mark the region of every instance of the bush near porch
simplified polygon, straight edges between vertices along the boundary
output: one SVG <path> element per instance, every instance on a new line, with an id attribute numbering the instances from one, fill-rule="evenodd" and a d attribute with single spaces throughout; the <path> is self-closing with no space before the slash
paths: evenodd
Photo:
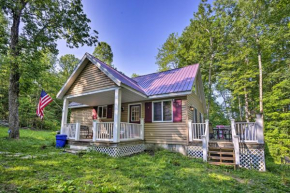
<path id="1" fill-rule="evenodd" d="M 55 132 L 43 131 L 21 130 L 21 139 L 17 140 L 12 140 L 6 139 L 7 133 L 7 128 L 0 127 L 0 152 L 10 152 L 10 154 L 0 154 L 0 192 L 113 192 L 287 192 L 290 188 L 290 168 L 282 167 L 273 163 L 267 163 L 267 172 L 260 172 L 251 170 L 239 169 L 235 171 L 231 168 L 212 166 L 204 163 L 198 159 L 191 159 L 177 153 L 173 153 L 163 150 L 152 152 L 145 152 L 129 157 L 113 158 L 97 153 L 92 152 L 76 155 L 65 153 L 60 149 L 55 149 Z"/>

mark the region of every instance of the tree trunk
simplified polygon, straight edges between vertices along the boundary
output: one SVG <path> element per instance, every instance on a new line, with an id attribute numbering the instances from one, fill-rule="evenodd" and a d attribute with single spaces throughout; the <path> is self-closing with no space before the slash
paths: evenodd
<path id="1" fill-rule="evenodd" d="M 239 109 L 239 113 L 240 121 L 242 121 L 242 110 L 241 103 L 240 96 L 238 96 Z"/>
<path id="2" fill-rule="evenodd" d="M 250 114 L 249 109 L 248 96 L 246 87 L 244 87 L 245 97 L 245 113 L 246 121 L 249 122 L 249 118 Z"/>
<path id="3" fill-rule="evenodd" d="M 17 7 L 16 5 L 13 15 L 13 20 L 11 28 L 10 43 L 10 49 L 12 60 L 11 60 L 9 84 L 9 131 L 10 129 L 9 137 L 18 139 L 19 137 L 19 115 L 18 111 L 19 103 L 18 99 L 19 95 L 19 84 L 20 76 L 18 58 L 20 52 L 19 49 L 18 45 L 19 41 L 19 29 L 21 13 L 25 4 L 23 2 L 22 7 Z"/>
<path id="4" fill-rule="evenodd" d="M 259 48 L 258 52 L 258 56 L 259 70 L 259 99 L 260 109 L 260 113 L 263 114 L 263 84 L 262 80 L 263 82 L 262 73 L 262 65 L 261 56 L 261 52 Z"/>
<path id="5" fill-rule="evenodd" d="M 209 120 L 210 108 L 211 97 L 212 91 L 212 87 L 211 89 L 212 85 L 211 79 L 212 73 L 212 69 L 214 57 L 213 50 L 213 39 L 214 38 L 210 37 L 210 41 L 211 55 L 211 59 L 209 67 L 209 74 L 208 81 L 209 89 L 208 98 L 207 113 L 207 117 Z"/>

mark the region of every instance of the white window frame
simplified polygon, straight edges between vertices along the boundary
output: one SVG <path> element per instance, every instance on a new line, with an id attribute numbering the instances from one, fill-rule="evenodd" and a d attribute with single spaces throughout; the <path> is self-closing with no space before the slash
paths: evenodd
<path id="1" fill-rule="evenodd" d="M 173 122 L 173 100 L 171 99 L 169 100 L 164 100 L 152 101 L 152 122 Z M 163 102 L 164 102 L 166 101 L 171 101 L 171 120 L 167 121 L 164 121 L 163 118 Z M 161 119 L 163 120 L 159 121 L 155 121 L 154 118 L 154 103 L 158 103 L 161 102 Z"/>
<path id="2" fill-rule="evenodd" d="M 100 105 L 102 106 L 98 106 L 98 109 L 97 114 L 98 118 L 102 119 L 106 119 L 107 117 L 108 110 L 107 105 Z M 106 112 L 106 116 L 104 117 L 100 117 L 99 114 L 99 107 L 102 107 L 102 113 L 101 113 L 103 116 L 103 110 L 105 106 L 107 110 Z"/>
<path id="3" fill-rule="evenodd" d="M 131 103 L 133 104 L 128 104 L 128 117 L 127 122 L 130 123 L 131 122 L 130 117 L 130 112 L 131 114 L 130 110 L 130 106 L 139 105 L 140 105 L 140 120 L 142 117 L 142 103 Z"/>

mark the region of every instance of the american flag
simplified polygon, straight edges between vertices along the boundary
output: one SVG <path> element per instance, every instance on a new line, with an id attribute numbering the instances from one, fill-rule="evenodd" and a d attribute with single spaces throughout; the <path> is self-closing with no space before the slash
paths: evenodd
<path id="1" fill-rule="evenodd" d="M 36 113 L 38 117 L 39 116 L 42 120 L 43 119 L 44 113 L 44 111 L 43 113 L 45 107 L 51 102 L 54 100 L 43 90 L 42 90 L 38 105 Z"/>

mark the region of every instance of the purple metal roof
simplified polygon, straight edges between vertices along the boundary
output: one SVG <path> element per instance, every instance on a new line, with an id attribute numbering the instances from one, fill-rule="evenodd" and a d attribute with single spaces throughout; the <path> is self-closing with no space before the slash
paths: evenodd
<path id="1" fill-rule="evenodd" d="M 124 84 L 148 96 L 164 94 L 182 92 L 187 91 L 191 91 L 199 66 L 199 64 L 190 65 L 182 68 L 174 69 L 162 72 L 159 72 L 141 76 L 134 78 L 130 78 L 122 73 L 116 70 L 90 54 L 86 53 L 87 57 L 92 62 L 96 64 L 97 62 L 104 68 L 113 76 Z"/>
<path id="2" fill-rule="evenodd" d="M 182 68 L 174 69 L 167 71 L 150 74 L 141 76 L 134 78 L 133 78 L 142 88 L 148 96 L 172 93 L 182 92 L 187 91 L 191 91 L 199 66 L 199 64 L 195 64 L 193 65 L 187 66 Z"/>
<path id="3" fill-rule="evenodd" d="M 116 70 L 95 57 L 88 53 L 86 53 L 87 57 L 91 60 L 91 62 L 95 63 L 97 62 L 103 67 L 111 74 L 117 79 L 123 83 L 124 84 L 146 95 L 146 94 L 140 86 L 132 79 L 128 77 L 122 73 Z"/>

